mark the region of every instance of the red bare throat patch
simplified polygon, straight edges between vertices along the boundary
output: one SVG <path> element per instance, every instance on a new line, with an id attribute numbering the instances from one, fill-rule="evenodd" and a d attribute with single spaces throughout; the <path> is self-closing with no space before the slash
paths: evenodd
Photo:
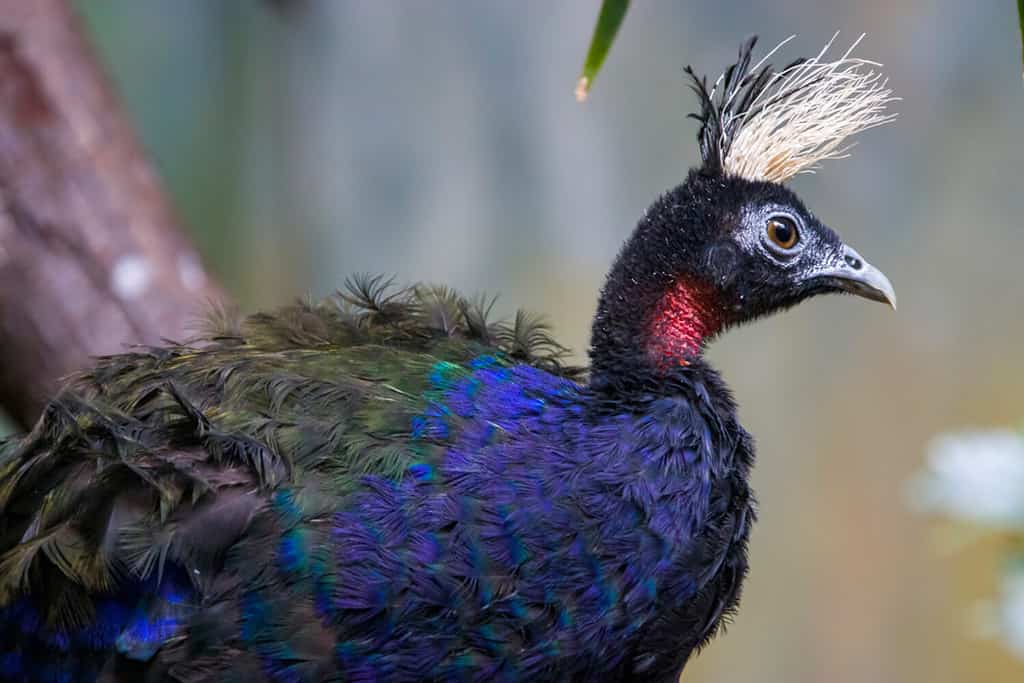
<path id="1" fill-rule="evenodd" d="M 687 364 L 699 355 L 705 342 L 721 330 L 724 322 L 717 291 L 706 283 L 683 277 L 667 290 L 655 306 L 649 318 L 647 348 L 651 360 L 661 367 Z"/>

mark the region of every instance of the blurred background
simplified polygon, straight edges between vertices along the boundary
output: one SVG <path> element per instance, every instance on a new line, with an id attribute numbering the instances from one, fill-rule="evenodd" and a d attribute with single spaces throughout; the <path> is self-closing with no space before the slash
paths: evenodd
<path id="1" fill-rule="evenodd" d="M 792 183 L 811 208 L 892 278 L 900 298 L 899 314 L 852 298 L 825 298 L 727 336 L 710 353 L 737 394 L 744 424 L 759 440 L 759 462 L 754 479 L 763 511 L 753 537 L 751 574 L 736 623 L 686 670 L 689 682 L 1009 681 L 1024 677 L 1024 665 L 997 638 L 1002 618 L 985 599 L 996 593 L 1006 539 L 994 534 L 963 547 L 946 529 L 908 507 L 908 480 L 921 467 L 932 435 L 959 427 L 1013 424 L 1024 414 L 1020 259 L 1024 249 L 1022 173 L 1024 107 L 1016 16 L 1011 2 L 751 0 L 682 0 L 634 3 L 588 102 L 579 106 L 571 96 L 600 2 L 347 2 L 331 0 L 82 0 L 77 4 L 181 216 L 210 266 L 246 310 L 333 291 L 353 271 L 395 273 L 402 280 L 441 280 L 464 290 L 498 293 L 505 314 L 520 306 L 547 313 L 561 339 L 583 353 L 601 279 L 623 240 L 654 196 L 680 181 L 697 159 L 694 123 L 683 118 L 696 105 L 681 76 L 685 63 L 715 75 L 733 58 L 741 38 L 757 32 L 768 45 L 798 33 L 778 62 L 816 51 L 837 28 L 843 45 L 866 31 L 859 55 L 883 62 L 900 101 L 896 123 L 863 135 L 854 155 Z"/>

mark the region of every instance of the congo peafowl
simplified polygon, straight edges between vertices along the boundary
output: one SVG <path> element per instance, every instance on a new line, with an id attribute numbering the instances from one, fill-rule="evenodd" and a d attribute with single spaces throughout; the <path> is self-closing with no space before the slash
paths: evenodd
<path id="1" fill-rule="evenodd" d="M 0 680 L 5 681 L 671 681 L 736 607 L 747 566 L 746 544 L 756 507 L 747 481 L 755 452 L 724 382 L 701 356 L 706 343 L 724 330 L 826 292 L 846 292 L 895 305 L 890 281 L 814 217 L 781 182 L 840 152 L 846 136 L 889 120 L 886 81 L 848 53 L 831 62 L 818 55 L 776 71 L 763 60 L 753 64 L 753 38 L 713 86 L 686 69 L 700 102 L 698 141 L 703 164 L 650 206 L 615 261 L 599 299 L 587 371 L 564 365 L 564 351 L 536 318 L 520 313 L 511 324 L 489 321 L 487 300 L 469 300 L 443 287 L 394 288 L 380 278 L 355 278 L 335 298 L 240 319 L 216 314 L 202 339 L 108 357 L 68 383 L 30 433 L 0 445 Z"/>

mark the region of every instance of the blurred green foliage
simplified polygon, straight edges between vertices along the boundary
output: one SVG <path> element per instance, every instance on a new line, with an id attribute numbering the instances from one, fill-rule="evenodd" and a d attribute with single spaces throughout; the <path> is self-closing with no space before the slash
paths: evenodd
<path id="1" fill-rule="evenodd" d="M 596 24 L 580 76 L 577 83 L 576 94 L 577 100 L 584 101 L 613 43 L 630 4 L 628 0 L 603 0 Z"/>
<path id="2" fill-rule="evenodd" d="M 1018 0 L 1017 4 L 1018 10 L 1018 19 L 1021 33 L 1022 47 L 1022 61 L 1024 61 L 1024 0 Z"/>

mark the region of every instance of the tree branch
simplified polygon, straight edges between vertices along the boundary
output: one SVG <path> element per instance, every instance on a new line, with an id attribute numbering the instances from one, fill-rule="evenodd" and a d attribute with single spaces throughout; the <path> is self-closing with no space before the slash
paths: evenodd
<path id="1" fill-rule="evenodd" d="M 82 27 L 65 0 L 0 0 L 0 404 L 24 427 L 30 426 L 64 375 L 89 365 L 92 356 L 118 352 L 131 343 L 159 343 L 162 338 L 181 338 L 208 301 L 222 299 L 222 290 L 204 270 L 197 253 L 179 229 L 159 184 L 84 35 Z"/>

